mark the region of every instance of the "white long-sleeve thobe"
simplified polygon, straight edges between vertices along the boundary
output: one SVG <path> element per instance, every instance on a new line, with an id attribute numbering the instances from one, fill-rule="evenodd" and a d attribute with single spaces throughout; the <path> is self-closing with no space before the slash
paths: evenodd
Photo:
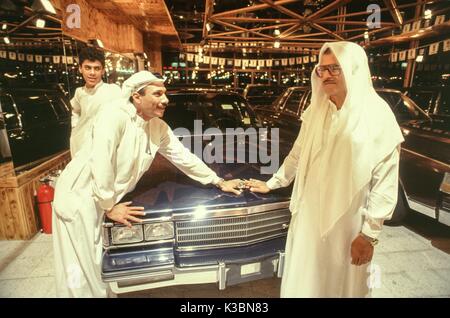
<path id="1" fill-rule="evenodd" d="M 71 100 L 72 112 L 71 125 L 72 123 L 72 130 L 70 140 L 71 155 L 74 156 L 84 143 L 90 139 L 89 133 L 91 133 L 92 124 L 101 106 L 105 104 L 112 103 L 121 97 L 121 92 L 120 87 L 114 84 L 110 84 L 100 81 L 95 87 L 91 88 L 84 86 L 76 89 L 74 96 Z"/>
<path id="2" fill-rule="evenodd" d="M 348 211 L 338 221 L 329 233 L 324 237 L 320 236 L 318 208 L 319 204 L 319 182 L 320 170 L 326 165 L 334 164 L 325 155 L 328 147 L 333 147 L 328 142 L 328 138 L 332 132 L 334 122 L 339 115 L 339 111 L 330 102 L 330 108 L 324 123 L 324 137 L 323 146 L 317 156 L 312 160 L 307 168 L 306 182 L 302 194 L 293 192 L 290 200 L 295 200 L 297 211 L 292 211 L 293 215 L 288 234 L 286 249 L 286 259 L 281 289 L 281 297 L 363 297 L 369 295 L 369 287 L 367 283 L 369 277 L 368 264 L 361 266 L 351 265 L 351 257 L 350 252 L 351 244 L 360 231 L 369 236 L 375 238 L 379 235 L 384 220 L 391 217 L 397 201 L 399 153 L 399 146 L 373 169 L 371 182 L 357 195 Z M 289 154 L 280 168 L 267 183 L 270 189 L 274 189 L 289 185 L 295 177 L 300 164 L 299 157 L 302 146 L 302 139 L 298 138 Z"/>
<path id="3" fill-rule="evenodd" d="M 137 115 L 135 107 L 130 102 L 101 111 L 96 119 L 92 134 L 93 140 L 79 151 L 65 169 L 57 181 L 55 193 L 53 223 L 57 288 L 58 296 L 73 297 L 104 297 L 106 293 L 105 286 L 101 279 L 101 260 L 102 246 L 101 237 L 102 219 L 104 211 L 112 208 L 127 193 L 132 191 L 139 179 L 148 169 L 158 151 L 190 177 L 204 184 L 220 182 L 220 178 L 197 157 L 184 147 L 165 122 L 157 118 L 147 122 Z"/>

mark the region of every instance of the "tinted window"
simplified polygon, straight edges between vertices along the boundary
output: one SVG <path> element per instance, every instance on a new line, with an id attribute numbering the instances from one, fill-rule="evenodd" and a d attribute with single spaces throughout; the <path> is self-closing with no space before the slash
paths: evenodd
<path id="1" fill-rule="evenodd" d="M 18 115 L 14 108 L 12 98 L 8 95 L 0 95 L 0 108 L 3 113 L 3 117 L 5 121 L 6 127 L 8 129 L 18 128 L 19 124 Z"/>
<path id="2" fill-rule="evenodd" d="M 165 111 L 163 119 L 167 122 L 169 126 L 173 129 L 181 127 L 193 130 L 194 126 L 194 120 L 198 118 L 197 112 L 198 106 L 199 108 L 197 95 L 168 95 L 169 103 Z"/>
<path id="3" fill-rule="evenodd" d="M 288 111 L 290 112 L 297 113 L 298 111 L 301 99 L 305 92 L 304 90 L 294 90 L 287 100 L 284 109 L 284 111 Z"/>
<path id="4" fill-rule="evenodd" d="M 250 126 L 256 125 L 257 121 L 255 114 L 253 112 L 242 97 L 235 95 L 222 95 L 214 93 L 210 94 L 201 95 L 200 104 L 204 113 L 204 119 L 206 123 L 212 127 L 225 128 L 232 128 Z"/>
<path id="5" fill-rule="evenodd" d="M 408 91 L 407 95 L 421 108 L 426 111 L 429 110 L 433 102 L 434 97 L 434 93 L 431 91 Z"/>
<path id="6" fill-rule="evenodd" d="M 417 119 L 428 119 L 423 113 L 419 111 L 418 106 L 413 103 L 414 102 L 401 94 L 396 92 L 377 92 L 389 105 L 393 111 L 397 119 L 400 123 L 405 121 Z"/>
<path id="7" fill-rule="evenodd" d="M 58 94 L 46 94 L 47 97 L 54 110 L 57 114 L 60 119 L 69 117 L 70 115 L 70 108 L 67 104 L 62 95 Z"/>
<path id="8" fill-rule="evenodd" d="M 56 113 L 48 99 L 46 95 L 42 93 L 24 92 L 16 93 L 12 95 L 16 105 L 20 113 L 21 113 L 24 124 L 32 126 L 36 125 L 40 125 L 43 123 L 56 120 Z"/>
<path id="9" fill-rule="evenodd" d="M 437 114 L 450 116 L 450 94 L 448 90 L 442 90 L 441 95 L 438 102 L 437 113 Z"/>

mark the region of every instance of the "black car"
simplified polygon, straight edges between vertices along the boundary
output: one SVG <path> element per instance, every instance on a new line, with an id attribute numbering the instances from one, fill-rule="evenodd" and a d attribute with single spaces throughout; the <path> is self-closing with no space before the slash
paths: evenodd
<path id="1" fill-rule="evenodd" d="M 0 87 L 0 108 L 2 113 L 14 164 L 18 168 L 24 165 L 28 166 L 34 164 L 51 155 L 69 148 L 69 141 L 71 126 L 71 111 L 70 102 L 67 96 L 61 90 L 57 89 L 30 88 L 18 87 L 10 88 Z"/>
<path id="2" fill-rule="evenodd" d="M 446 120 L 450 123 L 450 92 L 446 86 L 423 87 L 417 86 L 419 87 L 413 87 L 406 90 L 405 94 L 409 97 L 431 117 Z"/>
<path id="3" fill-rule="evenodd" d="M 402 145 L 400 168 L 399 200 L 390 223 L 398 223 L 406 216 L 409 208 L 434 218 L 440 222 L 450 226 L 450 187 L 448 174 L 450 173 L 450 127 L 447 120 L 440 118 L 433 118 L 428 115 L 410 98 L 398 90 L 388 89 L 377 89 L 377 92 L 391 107 L 404 135 L 405 141 Z M 280 127 L 280 137 L 289 140 L 293 143 L 299 132 L 301 125 L 301 114 L 310 105 L 311 91 L 309 87 L 291 87 L 273 104 L 271 109 L 256 109 L 265 126 Z"/>
<path id="4" fill-rule="evenodd" d="M 273 276 L 281 277 L 283 268 L 285 242 L 290 219 L 289 205 L 290 189 L 282 189 L 263 195 L 245 191 L 239 196 L 221 191 L 213 186 L 202 186 L 179 171 L 162 156 L 157 155 L 149 172 L 145 174 L 133 191 L 124 197 L 123 201 L 132 200 L 135 205 L 145 206 L 144 224 L 136 224 L 130 229 L 105 218 L 103 233 L 104 250 L 102 264 L 102 277 L 114 293 L 120 293 L 173 285 L 199 283 L 218 283 L 219 289 L 242 282 Z M 215 132 L 204 139 L 200 146 L 202 152 L 214 138 L 222 138 L 225 144 L 234 143 L 229 140 L 230 129 L 245 130 L 248 134 L 236 144 L 246 144 L 246 157 L 251 155 L 250 149 L 259 149 L 263 138 L 270 138 L 270 134 L 258 139 L 252 138 L 251 128 L 258 129 L 260 124 L 245 99 L 238 94 L 224 91 L 200 91 L 185 90 L 168 93 L 169 103 L 165 111 L 164 119 L 184 143 L 193 141 L 195 134 L 207 133 L 206 129 L 213 128 Z M 261 174 L 261 163 L 236 163 L 237 152 L 230 153 L 224 151 L 225 163 L 213 163 L 209 165 L 219 175 L 226 178 L 253 178 L 268 179 L 271 174 Z M 200 131 L 193 120 L 201 120 Z M 287 154 L 274 153 L 282 158 Z"/>
<path id="5" fill-rule="evenodd" d="M 244 90 L 243 95 L 249 103 L 253 108 L 261 108 L 270 107 L 275 100 L 286 90 L 286 87 L 274 85 L 258 84 L 248 84 Z"/>

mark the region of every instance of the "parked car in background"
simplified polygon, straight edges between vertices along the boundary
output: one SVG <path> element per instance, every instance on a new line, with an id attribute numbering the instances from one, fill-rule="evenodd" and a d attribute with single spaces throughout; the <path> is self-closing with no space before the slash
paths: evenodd
<path id="1" fill-rule="evenodd" d="M 10 88 L 6 87 L 0 87 L 0 107 L 3 114 L 6 130 L 14 164 L 19 170 L 22 165 L 32 165 L 51 155 L 69 148 L 69 141 L 71 126 L 71 111 L 70 102 L 66 94 L 59 89 L 19 87 Z"/>
<path id="2" fill-rule="evenodd" d="M 246 98 L 250 105 L 254 108 L 261 108 L 270 107 L 273 102 L 283 93 L 286 87 L 274 85 L 258 84 L 248 84 L 245 89 L 243 93 L 244 98 Z"/>
<path id="3" fill-rule="evenodd" d="M 161 156 L 157 155 L 149 172 L 143 176 L 134 191 L 124 197 L 123 201 L 131 200 L 136 206 L 144 206 L 145 212 L 142 224 L 136 224 L 129 228 L 108 219 L 104 219 L 103 232 L 104 251 L 102 262 L 102 277 L 114 293 L 121 293 L 181 284 L 217 283 L 220 290 L 227 286 L 257 279 L 282 275 L 286 237 L 290 219 L 289 205 L 290 189 L 282 189 L 263 195 L 245 191 L 239 196 L 223 192 L 213 186 L 203 186 L 187 177 Z M 168 93 L 169 102 L 163 118 L 181 139 L 193 142 L 190 132 L 196 133 L 194 120 L 202 120 L 201 130 L 217 128 L 218 134 L 205 139 L 200 145 L 204 149 L 214 138 L 223 138 L 223 143 L 229 143 L 227 128 L 256 128 L 260 126 L 257 118 L 243 97 L 233 92 L 205 90 L 182 90 Z M 253 178 L 268 179 L 270 175 L 261 175 L 259 163 L 237 163 L 234 151 L 231 156 L 224 151 L 224 158 L 233 160 L 229 163 L 213 163 L 208 165 L 221 176 L 227 178 Z M 251 154 L 250 145 L 255 142 L 250 135 L 239 143 L 245 142 L 246 156 Z M 185 128 L 183 133 L 176 128 Z"/>
<path id="4" fill-rule="evenodd" d="M 450 226 L 450 187 L 448 174 L 450 173 L 450 127 L 447 121 L 437 118 L 433 118 L 428 115 L 410 98 L 398 90 L 388 89 L 377 89 L 377 92 L 391 107 L 404 135 L 405 141 L 402 145 L 400 168 L 399 200 L 394 214 L 390 223 L 399 223 L 407 214 L 409 208 L 432 217 L 442 223 Z M 264 124 L 271 127 L 280 127 L 280 137 L 291 140 L 292 144 L 300 131 L 301 124 L 301 114 L 310 105 L 311 93 L 310 88 L 302 87 L 291 87 L 273 104 L 271 109 L 260 109 L 256 110 Z"/>
<path id="5" fill-rule="evenodd" d="M 424 87 L 416 87 L 410 88 L 405 91 L 405 94 L 409 97 L 420 107 L 428 114 L 433 118 L 450 119 L 450 93 L 446 86 Z"/>

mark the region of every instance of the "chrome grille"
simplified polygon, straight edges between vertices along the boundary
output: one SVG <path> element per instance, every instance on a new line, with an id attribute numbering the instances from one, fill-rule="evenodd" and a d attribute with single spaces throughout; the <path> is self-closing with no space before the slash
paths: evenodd
<path id="1" fill-rule="evenodd" d="M 265 240 L 281 236 L 286 235 L 288 226 L 290 219 L 290 213 L 288 209 L 285 209 L 240 216 L 220 217 L 201 220 L 178 221 L 175 223 L 176 229 L 176 240 L 178 249 L 212 248 L 239 245 L 246 245 Z"/>

